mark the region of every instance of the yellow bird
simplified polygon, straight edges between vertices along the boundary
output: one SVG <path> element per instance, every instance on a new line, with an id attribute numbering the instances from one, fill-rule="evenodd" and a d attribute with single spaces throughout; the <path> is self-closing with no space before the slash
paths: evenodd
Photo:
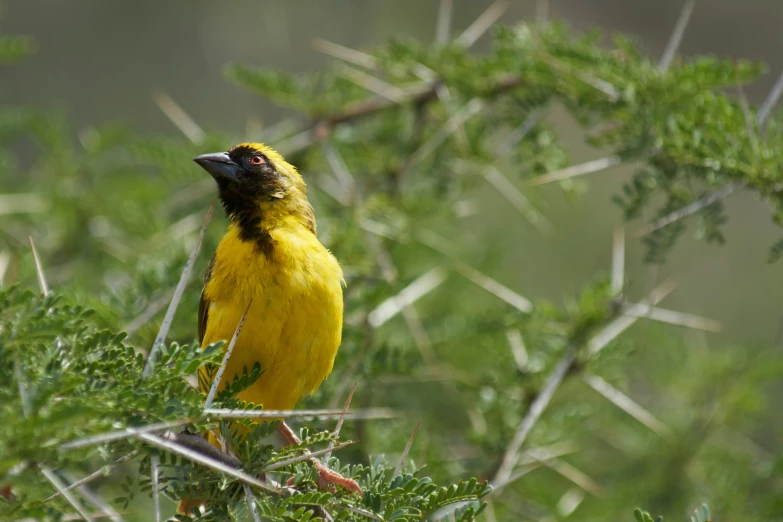
<path id="1" fill-rule="evenodd" d="M 199 308 L 198 335 L 202 347 L 218 341 L 231 339 L 246 309 L 247 315 L 224 374 L 228 379 L 259 362 L 263 372 L 257 382 L 239 394 L 240 399 L 262 405 L 267 410 L 292 409 L 302 397 L 314 393 L 330 372 L 341 340 L 343 312 L 343 274 L 338 262 L 316 237 L 316 224 L 312 207 L 307 199 L 305 182 L 297 170 L 272 148 L 260 143 L 242 143 L 225 152 L 198 156 L 194 160 L 216 180 L 220 199 L 230 223 L 207 269 Z M 359 486 L 353 481 L 325 468 L 314 461 L 323 482 L 341 485 L 361 494 Z M 294 433 L 283 422 L 280 432 L 291 442 L 297 442 Z"/>

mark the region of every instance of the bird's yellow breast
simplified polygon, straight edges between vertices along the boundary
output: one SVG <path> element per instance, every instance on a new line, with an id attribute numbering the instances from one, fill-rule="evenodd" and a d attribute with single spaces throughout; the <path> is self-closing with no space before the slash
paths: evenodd
<path id="1" fill-rule="evenodd" d="M 291 409 L 303 395 L 313 393 L 330 372 L 341 338 L 343 308 L 342 289 L 342 272 L 336 260 L 310 230 L 293 218 L 284 220 L 276 227 L 269 230 L 272 248 L 260 249 L 253 241 L 242 241 L 238 227 L 232 225 L 218 246 L 211 274 L 202 294 L 208 303 L 208 314 L 202 346 L 224 339 L 227 346 L 248 304 L 252 302 L 224 375 L 224 381 L 242 372 L 244 366 L 250 369 L 257 361 L 264 372 L 257 382 L 239 395 L 240 399 L 263 405 L 265 409 Z"/>

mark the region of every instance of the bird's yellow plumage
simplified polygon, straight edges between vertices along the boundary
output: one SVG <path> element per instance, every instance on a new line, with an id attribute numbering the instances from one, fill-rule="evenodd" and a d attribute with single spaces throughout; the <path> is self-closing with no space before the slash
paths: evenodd
<path id="1" fill-rule="evenodd" d="M 243 143 L 224 153 L 201 155 L 194 160 L 217 181 L 220 200 L 230 221 L 227 232 L 220 242 L 207 270 L 199 308 L 198 334 L 202 346 L 232 338 L 246 309 L 247 316 L 226 367 L 221 387 L 236 374 L 259 363 L 263 371 L 261 378 L 238 395 L 243 400 L 261 405 L 268 410 L 292 409 L 302 396 L 313 393 L 330 373 L 341 338 L 343 312 L 342 271 L 336 259 L 317 239 L 313 210 L 307 199 L 305 184 L 296 169 L 271 148 L 259 143 Z M 353 480 L 345 478 L 314 460 L 321 485 L 338 484 L 361 495 L 361 489 Z M 184 499 L 177 510 L 183 514 L 201 501 Z M 283 422 L 279 429 L 290 442 L 297 442 L 294 433 Z"/>
<path id="2" fill-rule="evenodd" d="M 313 393 L 330 372 L 341 338 L 343 308 L 341 268 L 335 258 L 317 239 L 312 208 L 307 201 L 304 182 L 297 171 L 272 149 L 262 144 L 250 143 L 236 146 L 224 155 L 209 155 L 198 161 L 217 179 L 221 199 L 231 222 L 216 251 L 205 279 L 199 328 L 202 346 L 221 340 L 230 340 L 249 303 L 250 308 L 223 377 L 227 379 L 258 362 L 264 372 L 258 381 L 239 395 L 244 400 L 262 405 L 266 409 L 292 409 L 302 396 Z"/>
<path id="3" fill-rule="evenodd" d="M 330 372 L 341 338 L 343 305 L 341 285 L 342 273 L 337 262 L 309 230 L 293 216 L 279 220 L 269 234 L 274 245 L 269 255 L 260 252 L 252 243 L 241 239 L 237 224 L 232 224 L 217 249 L 210 277 L 202 293 L 209 306 L 202 346 L 231 338 L 248 304 L 252 303 L 225 372 L 225 377 L 241 374 L 243 367 L 251 368 L 259 362 L 264 372 L 257 382 L 239 395 L 243 400 L 263 405 L 264 409 L 292 409 L 303 395 L 313 393 Z"/>

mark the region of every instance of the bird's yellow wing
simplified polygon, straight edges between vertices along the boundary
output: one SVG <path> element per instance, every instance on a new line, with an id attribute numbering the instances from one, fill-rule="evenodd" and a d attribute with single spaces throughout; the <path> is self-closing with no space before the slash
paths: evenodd
<path id="1" fill-rule="evenodd" d="M 199 306 L 198 317 L 198 325 L 197 329 L 199 342 L 203 347 L 203 341 L 207 326 L 210 302 L 205 294 L 204 290 L 211 278 L 212 272 L 214 268 L 216 257 L 214 253 L 205 272 Z"/>

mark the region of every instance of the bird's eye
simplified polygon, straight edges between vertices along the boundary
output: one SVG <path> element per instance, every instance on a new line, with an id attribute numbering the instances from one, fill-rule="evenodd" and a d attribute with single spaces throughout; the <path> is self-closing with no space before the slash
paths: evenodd
<path id="1" fill-rule="evenodd" d="M 250 157 L 250 163 L 254 165 L 260 165 L 264 163 L 265 162 L 264 158 L 260 155 L 257 154 Z"/>

